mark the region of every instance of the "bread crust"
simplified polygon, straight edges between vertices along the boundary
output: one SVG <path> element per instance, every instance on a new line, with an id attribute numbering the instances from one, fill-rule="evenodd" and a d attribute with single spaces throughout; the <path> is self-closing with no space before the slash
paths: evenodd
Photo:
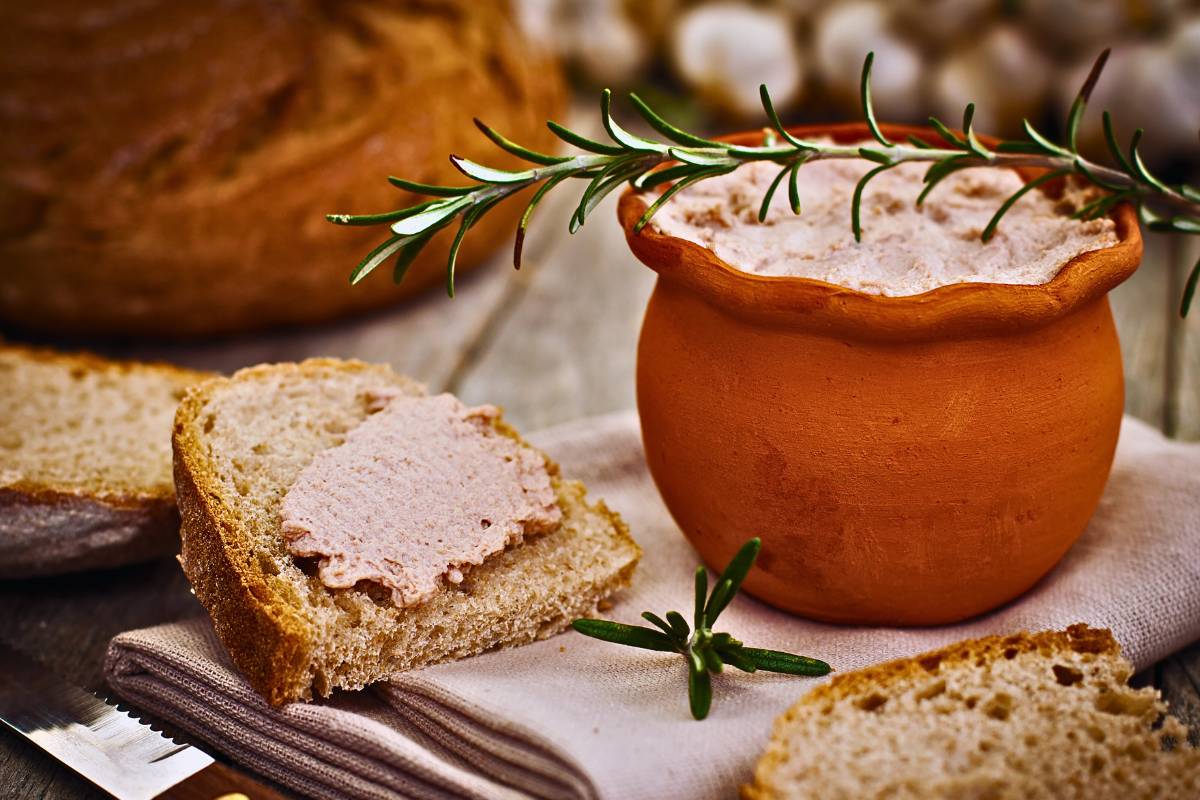
<path id="1" fill-rule="evenodd" d="M 270 586 L 263 569 L 253 558 L 251 545 L 239 523 L 221 503 L 221 491 L 200 455 L 205 451 L 195 426 L 205 404 L 226 379 L 215 379 L 191 388 L 177 410 L 172 440 L 175 487 L 181 519 L 181 565 L 199 600 L 210 613 L 216 630 L 232 659 L 257 691 L 275 706 L 305 694 L 307 669 L 314 650 L 313 631 L 305 619 Z M 363 362 L 340 362 L 334 359 L 311 359 L 296 365 L 262 365 L 238 371 L 228 381 L 246 380 L 281 369 L 314 375 L 324 368 L 365 369 Z"/>
<path id="2" fill-rule="evenodd" d="M 783 795 L 772 782 L 772 777 L 787 761 L 786 753 L 774 746 L 797 719 L 820 711 L 822 707 L 875 690 L 884 691 L 895 683 L 936 674 L 944 666 L 973 666 L 1028 653 L 1038 653 L 1048 657 L 1069 651 L 1109 656 L 1119 655 L 1120 649 L 1110 630 L 1094 628 L 1078 622 L 1061 631 L 1022 632 L 966 640 L 908 658 L 901 658 L 840 675 L 804 695 L 775 721 L 771 743 L 756 766 L 754 783 L 740 787 L 742 800 L 775 800 Z"/>
<path id="3" fill-rule="evenodd" d="M 301 377 L 318 377 L 331 369 L 355 372 L 378 368 L 364 362 L 319 358 L 295 364 L 263 365 L 241 370 L 228 379 L 217 379 L 192 388 L 177 411 L 173 440 L 176 489 L 181 516 L 181 564 L 198 597 L 213 618 L 216 630 L 235 664 L 246 675 L 252 686 L 274 706 L 298 699 L 310 699 L 314 689 L 310 669 L 317 647 L 315 627 L 285 596 L 252 553 L 252 545 L 238 521 L 221 502 L 222 491 L 202 457 L 205 451 L 198 422 L 203 408 L 216 391 L 228 382 L 252 379 L 285 371 Z M 636 554 L 601 590 L 604 597 L 628 584 L 641 554 L 624 521 L 600 500 L 590 506 L 611 524 L 616 541 Z M 522 643 L 563 631 L 572 619 L 570 615 L 534 626 L 508 643 Z M 583 493 L 582 485 L 561 479 L 557 463 L 545 458 L 556 491 L 562 496 Z M 501 421 L 497 423 L 498 431 L 528 445 L 512 427 Z M 597 598 L 588 598 L 583 604 L 591 608 Z M 327 694 L 329 687 L 317 687 L 317 693 Z M 392 372 L 392 380 L 408 381 Z"/>
<path id="4" fill-rule="evenodd" d="M 50 489 L 34 484 L 22 483 L 0 489 L 0 579 L 38 577 L 114 567 L 164 556 L 175 551 L 178 541 L 179 518 L 173 495 L 168 492 L 164 496 L 123 494 L 92 497 Z"/>
<path id="5" fill-rule="evenodd" d="M 94 485 L 84 488 L 64 482 L 23 477 L 0 484 L 0 578 L 35 577 L 114 567 L 175 553 L 178 541 L 179 520 L 172 484 L 144 487 Z M 88 352 L 64 353 L 50 348 L 1 343 L 0 354 L 39 364 L 52 364 L 70 370 L 131 375 L 142 371 L 168 375 L 182 386 L 212 377 L 212 373 L 200 372 L 165 363 L 110 359 Z"/>
<path id="6" fill-rule="evenodd" d="M 807 707 L 856 695 L 865 689 L 886 687 L 912 677 L 936 673 L 944 665 L 969 665 L 982 660 L 986 662 L 1011 657 L 1009 653 L 1017 654 L 1037 652 L 1046 655 L 1069 651 L 1102 655 L 1118 655 L 1120 649 L 1110 630 L 1093 628 L 1083 623 L 1076 623 L 1061 631 L 1022 632 L 967 640 L 912 657 L 893 660 L 852 672 L 839 675 L 805 695 L 781 719 L 779 724 Z"/>
<path id="7" fill-rule="evenodd" d="M 194 457 L 195 437 L 177 423 L 174 441 L 176 495 L 181 517 L 181 543 L 180 564 L 198 599 L 209 612 L 217 632 L 235 664 L 245 674 L 252 686 L 274 706 L 301 693 L 305 669 L 313 649 L 310 629 L 296 611 L 280 601 L 265 580 L 261 569 L 252 563 L 248 544 L 219 502 L 220 494 L 206 481 L 206 474 Z"/>
<path id="8" fill-rule="evenodd" d="M 10 353 L 31 361 L 45 363 L 55 363 L 67 366 L 75 366 L 88 370 L 113 370 L 123 373 L 130 373 L 140 371 L 153 371 L 173 374 L 179 378 L 191 381 L 213 377 L 215 373 L 195 370 L 160 360 L 152 361 L 145 361 L 133 359 L 114 359 L 85 350 L 66 352 L 49 347 L 30 345 L 0 340 L 0 352 Z"/>

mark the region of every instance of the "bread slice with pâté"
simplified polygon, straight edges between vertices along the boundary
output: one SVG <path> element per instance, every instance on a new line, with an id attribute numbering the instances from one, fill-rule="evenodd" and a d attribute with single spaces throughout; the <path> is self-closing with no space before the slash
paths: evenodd
<path id="1" fill-rule="evenodd" d="M 166 365 L 112 360 L 89 354 L 67 354 L 44 348 L 0 344 L 0 578 L 28 577 L 111 567 L 172 553 L 177 549 L 179 520 L 175 506 L 171 467 L 170 435 L 175 408 L 189 386 L 212 375 Z"/>
<path id="2" fill-rule="evenodd" d="M 1064 630 L 967 640 L 943 649 L 845 674 L 805 695 L 776 722 L 773 737 L 757 766 L 753 784 L 742 789 L 744 800 L 778 800 L 785 798 L 871 799 L 961 798 L 965 800 L 1144 800 L 1200 797 L 1200 751 L 1188 744 L 1186 727 L 1170 715 L 1154 687 L 1135 689 L 1126 684 L 1133 671 L 1109 631 L 1076 624 Z"/>
<path id="3" fill-rule="evenodd" d="M 231 657 L 256 689 L 273 704 L 328 695 L 335 688 L 358 688 L 401 671 L 541 639 L 563 630 L 574 618 L 592 613 L 601 600 L 628 584 L 641 552 L 621 519 L 601 502 L 588 502 L 583 484 L 563 478 L 555 464 L 542 455 L 562 521 L 555 529 L 527 536 L 452 579 L 443 581 L 417 605 L 401 606 L 376 583 L 362 580 L 347 588 L 330 588 L 312 563 L 291 551 L 282 526 L 282 503 L 303 472 L 319 455 L 338 446 L 377 409 L 373 398 L 381 394 L 421 396 L 424 388 L 386 367 L 351 361 L 312 359 L 301 363 L 257 366 L 198 386 L 180 404 L 174 430 L 175 480 L 182 520 L 182 566 Z M 495 432 L 527 446 L 513 429 L 497 420 Z M 451 488 L 445 502 L 455 503 Z"/>

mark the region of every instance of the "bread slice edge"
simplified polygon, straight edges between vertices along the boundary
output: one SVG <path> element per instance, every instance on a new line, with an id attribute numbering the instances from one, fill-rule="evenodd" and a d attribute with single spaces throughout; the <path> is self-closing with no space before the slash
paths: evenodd
<path id="1" fill-rule="evenodd" d="M 0 579 L 19 579 L 110 568 L 164 556 L 174 552 L 178 541 L 179 518 L 174 497 L 117 495 L 97 497 L 51 489 L 32 483 L 16 483 L 0 489 Z"/>
<path id="2" fill-rule="evenodd" d="M 752 782 L 740 788 L 741 800 L 774 800 L 788 794 L 779 788 L 777 778 L 789 760 L 787 742 L 789 730 L 830 704 L 862 697 L 870 693 L 884 698 L 894 685 L 920 681 L 938 673 L 942 667 L 978 669 L 996 661 L 1015 658 L 1024 654 L 1034 654 L 1048 659 L 1067 654 L 1112 658 L 1118 661 L 1114 678 L 1126 683 L 1134 670 L 1121 654 L 1119 645 L 1108 628 L 1092 628 L 1085 623 L 1075 623 L 1064 630 L 1025 631 L 964 640 L 930 651 L 881 663 L 843 674 L 805 694 L 775 720 L 770 740 L 755 767 Z M 1161 735 L 1186 736 L 1186 728 L 1169 714 L 1162 719 Z M 1160 712 L 1166 710 L 1160 699 L 1154 705 Z"/>
<path id="3" fill-rule="evenodd" d="M 241 370 L 229 378 L 218 378 L 193 387 L 178 408 L 173 434 L 174 474 L 181 519 L 182 549 L 180 563 L 199 600 L 209 612 L 217 632 L 235 665 L 243 672 L 255 689 L 273 705 L 328 693 L 332 686 L 313 685 L 313 669 L 322 649 L 311 621 L 272 584 L 236 516 L 222 503 L 222 490 L 208 468 L 202 431 L 199 427 L 201 412 L 209 398 L 229 381 L 249 380 L 286 370 L 301 378 L 316 377 L 331 369 L 357 371 L 379 368 L 363 362 L 332 359 L 310 359 L 297 364 L 268 364 Z M 570 498 L 589 513 L 601 516 L 611 528 L 614 546 L 622 550 L 624 563 L 604 580 L 557 609 L 554 619 L 528 620 L 515 634 L 491 647 L 513 646 L 549 636 L 564 630 L 575 617 L 594 611 L 601 600 L 628 585 L 642 553 L 622 519 L 601 501 L 586 503 L 582 484 L 561 479 L 557 465 L 546 459 L 559 499 Z M 475 654 L 489 648 L 473 648 L 411 663 L 408 668 Z M 497 431 L 528 445 L 512 427 L 500 421 Z M 335 684 L 345 688 L 357 688 L 362 682 Z M 555 536 L 557 531 L 536 538 Z"/>
<path id="4" fill-rule="evenodd" d="M 0 485 L 0 579 L 35 577 L 109 568 L 168 555 L 176 550 L 179 519 L 171 485 L 137 488 L 93 486 L 83 487 L 26 474 Z M 118 374 L 157 373 L 182 383 L 192 383 L 210 378 L 213 374 L 162 362 L 145 362 L 129 359 L 111 359 L 88 351 L 66 352 L 52 348 L 0 341 L 0 353 L 31 364 Z"/>

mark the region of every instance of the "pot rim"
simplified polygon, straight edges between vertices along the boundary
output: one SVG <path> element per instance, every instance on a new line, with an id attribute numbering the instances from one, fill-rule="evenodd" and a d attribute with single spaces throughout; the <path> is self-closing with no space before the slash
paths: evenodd
<path id="1" fill-rule="evenodd" d="M 1140 264 L 1143 244 L 1136 213 L 1130 204 L 1119 204 L 1109 215 L 1116 225 L 1117 244 L 1079 255 L 1067 262 L 1049 283 L 1028 285 L 983 282 L 948 284 L 917 295 L 891 296 L 871 294 L 810 278 L 760 275 L 738 270 L 702 245 L 657 231 L 651 223 L 635 234 L 632 228 L 648 207 L 643 194 L 629 187 L 621 194 L 617 213 L 632 252 L 663 280 L 693 292 L 710 304 L 733 315 L 769 325 L 844 334 L 850 338 L 900 340 L 971 337 L 1009 333 L 1041 327 L 1103 296 L 1130 276 Z M 798 126 L 788 129 L 798 136 L 829 136 L 836 141 L 860 141 L 871 137 L 865 122 Z M 894 140 L 913 135 L 932 143 L 942 141 L 932 128 L 882 123 L 880 128 Z M 745 145 L 761 142 L 762 131 L 749 131 L 719 138 Z M 1046 170 L 1022 167 L 1015 169 L 1026 182 Z M 981 136 L 990 145 L 996 140 Z"/>

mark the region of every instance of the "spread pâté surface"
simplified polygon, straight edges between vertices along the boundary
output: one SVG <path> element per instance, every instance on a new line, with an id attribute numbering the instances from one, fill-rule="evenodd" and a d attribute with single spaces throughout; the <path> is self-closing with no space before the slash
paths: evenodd
<path id="1" fill-rule="evenodd" d="M 785 186 L 776 192 L 765 223 L 756 218 L 764 195 L 779 170 L 778 165 L 753 161 L 730 174 L 701 181 L 679 192 L 659 210 L 652 223 L 660 232 L 705 246 L 734 268 L 754 274 L 811 278 L 868 293 L 892 296 L 914 295 L 954 283 L 1042 284 L 1052 279 L 1068 261 L 1080 254 L 1116 244 L 1114 223 L 1108 218 L 1085 221 L 1070 218 L 1081 198 L 1067 196 L 1057 199 L 1037 190 L 1026 193 L 1004 217 L 991 241 L 983 243 L 980 235 L 1000 205 L 1023 185 L 1019 174 L 1006 168 L 973 168 L 952 174 L 931 191 L 921 207 L 915 204 L 928 164 L 904 163 L 870 180 L 862 197 L 862 242 L 856 244 L 851 231 L 851 200 L 857 180 L 877 165 L 864 159 L 814 161 L 798 170 L 802 214 L 792 214 Z"/>
<path id="2" fill-rule="evenodd" d="M 436 593 L 444 580 L 461 583 L 464 570 L 530 535 L 556 529 L 562 516 L 543 455 L 495 429 L 499 411 L 493 406 L 467 407 L 450 394 L 422 397 L 379 392 L 372 399 L 377 411 L 348 433 L 343 443 L 318 454 L 288 491 L 282 503 L 282 531 L 293 556 L 319 558 L 318 575 L 327 588 L 351 588 L 361 581 L 375 582 L 391 590 L 393 602 L 400 607 L 417 605 Z"/>

